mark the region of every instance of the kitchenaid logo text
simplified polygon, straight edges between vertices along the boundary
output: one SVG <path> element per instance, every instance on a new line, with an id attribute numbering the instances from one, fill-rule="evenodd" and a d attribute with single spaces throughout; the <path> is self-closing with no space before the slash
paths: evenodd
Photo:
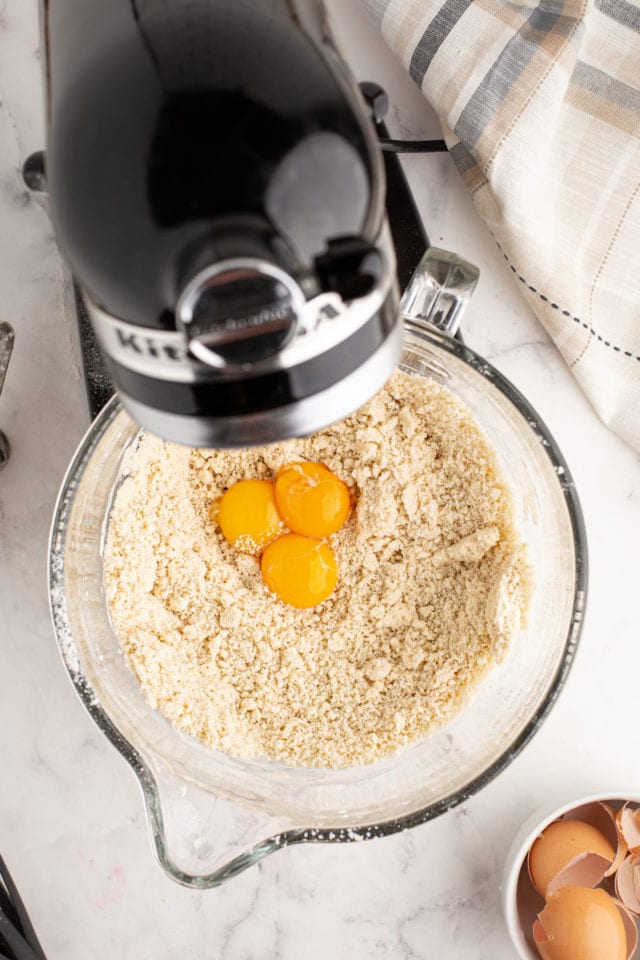
<path id="1" fill-rule="evenodd" d="M 171 343 L 159 341 L 149 336 L 123 330 L 118 327 L 115 332 L 118 345 L 125 350 L 145 357 L 176 362 L 183 362 L 187 357 L 187 351 L 179 334 L 172 334 L 176 339 Z"/>

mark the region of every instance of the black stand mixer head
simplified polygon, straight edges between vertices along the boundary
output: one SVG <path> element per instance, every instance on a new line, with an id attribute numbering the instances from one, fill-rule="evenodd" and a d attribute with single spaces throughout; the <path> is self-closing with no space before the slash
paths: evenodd
<path id="1" fill-rule="evenodd" d="M 308 434 L 355 411 L 381 387 L 397 364 L 402 341 L 393 252 L 384 209 L 384 170 L 373 124 L 358 89 L 331 44 L 321 3 L 309 0 L 50 0 L 45 6 L 49 123 L 47 176 L 54 226 L 84 299 L 124 406 L 141 425 L 168 439 L 195 446 L 245 446 Z"/>

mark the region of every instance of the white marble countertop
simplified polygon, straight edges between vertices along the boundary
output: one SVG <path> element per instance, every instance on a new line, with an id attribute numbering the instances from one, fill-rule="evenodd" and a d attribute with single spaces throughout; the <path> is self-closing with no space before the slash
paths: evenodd
<path id="1" fill-rule="evenodd" d="M 138 784 L 127 765 L 99 732 L 75 696 L 58 655 L 49 620 L 45 572 L 49 522 L 64 469 L 88 422 L 75 330 L 67 308 L 68 285 L 45 213 L 23 188 L 19 169 L 30 152 L 43 146 L 36 3 L 0 0 L 0 316 L 16 326 L 16 345 L 0 407 L 0 425 L 12 439 L 13 457 L 0 479 L 0 849 L 14 873 L 49 960 L 304 960 L 384 958 L 507 960 L 515 956 L 502 922 L 499 888 L 504 858 L 514 833 L 535 808 L 567 790 L 584 791 L 605 782 L 640 790 L 637 707 L 640 655 L 637 606 L 637 546 L 640 541 L 640 467 L 638 455 L 602 426 L 520 294 L 446 155 L 411 158 L 406 164 L 433 243 L 455 250 L 481 267 L 481 283 L 465 321 L 465 336 L 527 395 L 557 438 L 574 473 L 583 504 L 590 543 L 591 581 L 587 622 L 576 663 L 560 701 L 535 739 L 504 773 L 464 806 L 407 834 L 367 844 L 295 847 L 272 857 L 216 891 L 192 892 L 169 881 L 153 861 Z M 359 77 L 380 80 L 391 94 L 393 131 L 406 135 L 437 134 L 437 123 L 426 103 L 349 1 L 339 0 L 339 18 L 352 64 Z"/>

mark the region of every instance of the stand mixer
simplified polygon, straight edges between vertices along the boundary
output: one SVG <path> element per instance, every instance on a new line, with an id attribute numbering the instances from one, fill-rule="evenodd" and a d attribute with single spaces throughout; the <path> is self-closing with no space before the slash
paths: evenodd
<path id="1" fill-rule="evenodd" d="M 308 0 L 46 0 L 43 21 L 47 61 L 48 140 L 46 166 L 52 220 L 125 408 L 140 425 L 167 439 L 193 446 L 226 447 L 254 445 L 311 433 L 356 410 L 385 383 L 399 360 L 403 337 L 394 248 L 385 210 L 385 166 L 379 144 L 386 97 L 373 83 L 358 88 L 333 46 L 322 1 Z M 396 247 L 413 246 L 413 269 L 426 245 L 396 156 L 385 154 L 390 196 L 405 207 L 393 226 Z M 469 294 L 476 282 L 477 270 L 440 251 L 430 262 L 439 266 L 440 279 L 431 279 L 429 312 L 449 324 L 458 307 L 441 294 L 452 268 Z M 409 276 L 403 248 L 402 283 Z"/>
<path id="2" fill-rule="evenodd" d="M 387 98 L 374 83 L 357 87 L 334 47 L 320 0 L 46 0 L 44 10 L 49 127 L 45 174 L 55 232 L 73 272 L 82 319 L 85 304 L 122 404 L 138 424 L 171 441 L 207 447 L 250 446 L 310 433 L 348 415 L 375 394 L 395 369 L 444 385 L 471 411 L 501 461 L 537 574 L 529 630 L 520 636 L 507 662 L 485 679 L 467 708 L 447 727 L 380 763 L 343 770 L 292 768 L 259 758 L 241 759 L 207 747 L 174 728 L 147 702 L 127 665 L 109 619 L 103 583 L 103 537 L 125 457 L 140 432 L 115 397 L 100 413 L 77 450 L 61 488 L 52 526 L 49 559 L 50 608 L 60 651 L 75 689 L 97 725 L 130 765 L 141 783 L 155 854 L 169 877 L 198 890 L 218 885 L 266 856 L 297 843 L 348 843 L 390 835 L 438 816 L 481 789 L 514 759 L 544 721 L 567 677 L 581 628 L 586 592 L 586 549 L 581 513 L 571 475 L 555 442 L 527 400 L 496 369 L 453 336 L 479 272 L 447 252 L 429 249 L 394 149 L 442 149 L 442 141 L 409 145 L 389 139 L 383 121 Z M 29 158 L 24 176 L 34 188 L 42 186 L 37 158 Z"/>

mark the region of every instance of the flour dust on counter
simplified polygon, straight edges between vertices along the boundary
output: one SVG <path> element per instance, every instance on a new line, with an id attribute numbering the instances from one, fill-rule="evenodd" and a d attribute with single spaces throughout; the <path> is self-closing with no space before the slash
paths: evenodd
<path id="1" fill-rule="evenodd" d="M 385 388 L 357 413 L 309 438 L 239 451 L 178 448 L 145 433 L 131 455 L 110 517 L 104 562 L 105 588 L 114 630 L 148 701 L 178 727 L 212 747 L 239 757 L 265 757 L 293 766 L 341 768 L 373 762 L 431 733 L 458 712 L 487 670 L 503 658 L 512 638 L 524 625 L 532 584 L 527 552 L 516 531 L 511 498 L 494 453 L 468 409 L 445 388 L 417 376 L 396 372 Z M 214 505 L 231 485 L 244 478 L 271 479 L 284 465 L 305 460 L 323 463 L 348 484 L 355 505 L 345 525 L 329 539 L 339 567 L 339 584 L 330 598 L 312 609 L 298 610 L 278 600 L 264 585 L 258 558 L 236 551 L 216 524 Z"/>

